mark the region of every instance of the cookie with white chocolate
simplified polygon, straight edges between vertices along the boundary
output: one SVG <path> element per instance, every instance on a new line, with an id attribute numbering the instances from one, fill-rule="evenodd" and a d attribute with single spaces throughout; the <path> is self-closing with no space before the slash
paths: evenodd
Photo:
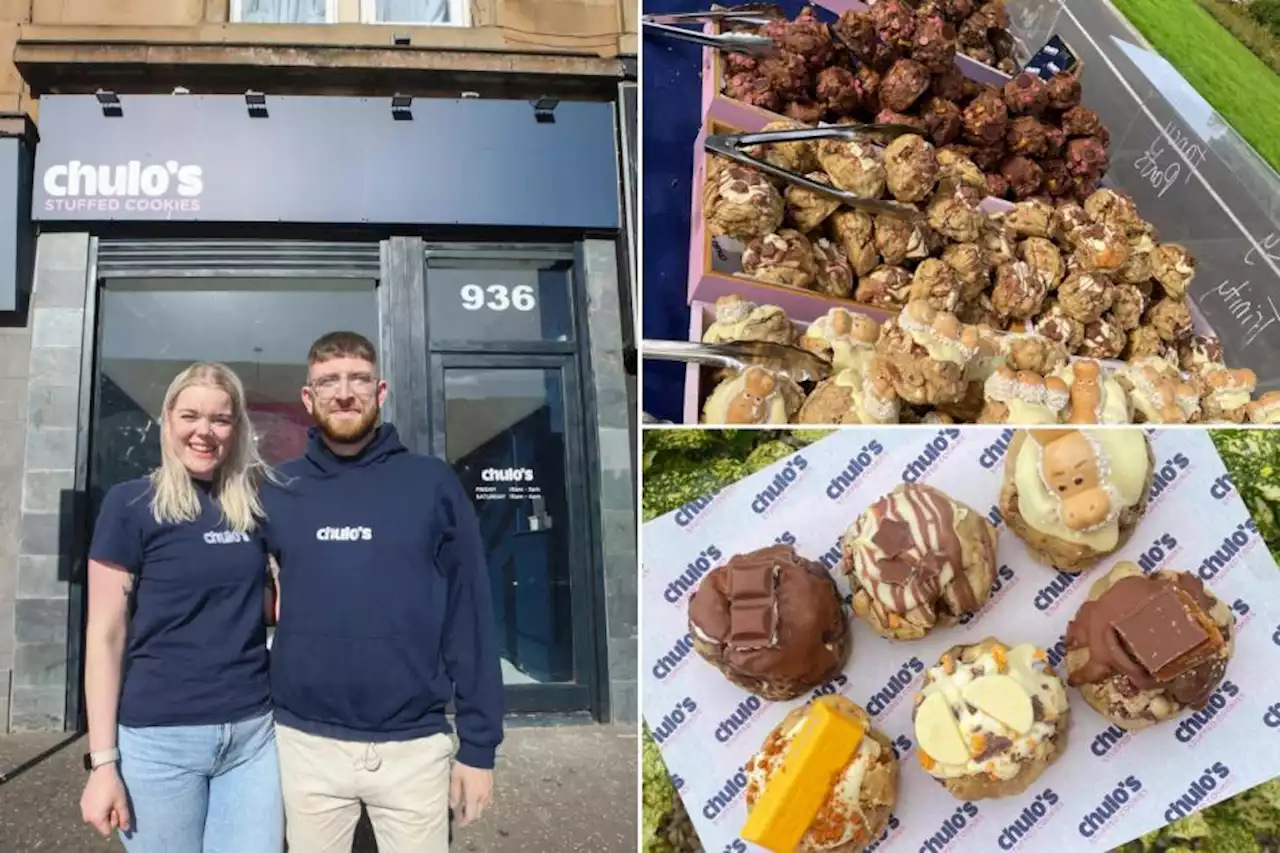
<path id="1" fill-rule="evenodd" d="M 1247 406 L 1247 413 L 1250 423 L 1257 425 L 1271 425 L 1280 424 L 1280 391 L 1272 391 L 1264 394 Z"/>
<path id="2" fill-rule="evenodd" d="M 728 562 L 709 571 L 688 603 L 688 618 L 694 649 L 733 683 L 761 697 L 774 701 L 796 698 L 833 677 L 844 667 L 850 646 L 847 621 L 835 582 L 821 564 L 798 556 L 791 545 L 776 545 L 733 556 Z"/>
<path id="3" fill-rule="evenodd" d="M 1091 430 L 1046 428 L 1020 431 L 1013 438 L 1007 452 L 999 506 L 1009 530 L 1024 541 L 1031 555 L 1040 562 L 1063 572 L 1080 572 L 1126 544 L 1146 510 L 1153 479 L 1154 459 L 1145 430 Z"/>
<path id="4" fill-rule="evenodd" d="M 872 353 L 867 359 L 852 367 L 840 370 L 818 384 L 805 401 L 796 419 L 796 423 L 810 425 L 865 424 L 894 424 L 899 422 L 901 403 L 888 376 L 883 358 Z"/>
<path id="5" fill-rule="evenodd" d="M 1011 647 L 989 636 L 978 643 L 953 646 L 925 673 L 924 686 L 914 699 L 913 726 L 922 768 L 960 800 L 975 800 L 1018 795 L 1025 791 L 1066 748 L 1071 715 L 1065 685 L 1048 664 L 1045 651 L 1025 642 Z"/>
<path id="6" fill-rule="evenodd" d="M 1054 376 L 1062 380 L 1069 389 L 1069 400 L 1065 423 L 1076 425 L 1103 424 L 1108 425 L 1129 424 L 1133 423 L 1133 408 L 1128 393 L 1111 372 L 1105 369 L 1098 361 L 1087 359 L 1078 359 L 1052 372 Z"/>
<path id="7" fill-rule="evenodd" d="M 840 307 L 833 307 L 808 326 L 797 342 L 799 346 L 831 362 L 836 371 L 860 367 L 873 352 L 874 346 L 880 335 L 880 324 L 869 316 L 849 311 Z"/>
<path id="8" fill-rule="evenodd" d="M 861 853 L 882 836 L 896 802 L 899 784 L 899 765 L 890 739 L 876 728 L 866 711 L 842 695 L 827 695 L 791 710 L 766 738 L 760 750 L 746 764 L 747 787 L 744 795 L 749 816 L 741 836 L 765 849 L 788 850 L 797 853 Z M 822 797 L 798 797 L 808 808 L 787 797 L 792 787 L 819 791 Z M 761 805 L 765 799 L 785 799 L 785 804 L 770 809 Z"/>
<path id="9" fill-rule="evenodd" d="M 1198 422 L 1201 418 L 1200 389 L 1181 375 L 1180 371 L 1167 360 L 1157 356 L 1146 356 L 1126 364 L 1116 372 L 1117 379 L 1129 394 L 1134 407 L 1134 418 L 1136 423 L 1174 424 L 1186 424 Z"/>
<path id="10" fill-rule="evenodd" d="M 934 309 L 927 301 L 915 300 L 907 303 L 898 316 L 889 319 L 884 325 L 876 349 L 886 360 L 890 376 L 899 396 L 908 403 L 936 405 L 959 402 L 967 391 L 969 366 L 978 352 L 978 334 L 975 327 L 965 325 L 952 313 Z"/>
<path id="11" fill-rule="evenodd" d="M 731 293 L 717 300 L 715 306 L 715 320 L 704 332 L 703 343 L 718 343 L 742 341 L 763 341 L 789 345 L 795 340 L 796 330 L 794 325 L 781 308 L 771 305 L 759 305 Z"/>
<path id="12" fill-rule="evenodd" d="M 754 365 L 727 378 L 714 388 L 703 405 L 703 423 L 713 425 L 770 424 L 785 424 L 790 422 L 804 402 L 804 392 L 796 382 L 785 374 Z"/>
<path id="13" fill-rule="evenodd" d="M 1068 386 L 1060 378 L 1026 370 L 1017 371 L 1007 366 L 1000 366 L 987 380 L 984 386 L 985 406 L 978 419 L 978 423 L 991 424 L 1046 425 L 1061 423 L 1070 398 Z"/>
<path id="14" fill-rule="evenodd" d="M 1113 724 L 1133 732 L 1174 717 L 1187 708 L 1203 709 L 1223 676 L 1234 648 L 1235 622 L 1232 608 L 1212 593 L 1192 572 L 1163 570 L 1147 575 L 1133 562 L 1121 562 L 1092 585 L 1087 599 L 1069 624 L 1066 635 L 1068 682 L 1079 689 L 1085 701 Z"/>
<path id="15" fill-rule="evenodd" d="M 1201 401 L 1205 421 L 1237 423 L 1242 423 L 1247 415 L 1248 407 L 1257 385 L 1257 378 L 1253 371 L 1247 368 L 1231 370 L 1220 364 L 1207 363 L 1200 371 L 1197 378 L 1204 391 Z"/>
<path id="16" fill-rule="evenodd" d="M 849 575 L 853 592 L 852 611 L 878 634 L 890 639 L 909 640 L 922 638 L 936 628 L 956 625 L 962 615 L 978 611 L 988 599 L 995 578 L 997 533 L 985 516 L 933 487 L 906 482 L 873 504 L 854 521 L 842 538 L 842 570 Z"/>

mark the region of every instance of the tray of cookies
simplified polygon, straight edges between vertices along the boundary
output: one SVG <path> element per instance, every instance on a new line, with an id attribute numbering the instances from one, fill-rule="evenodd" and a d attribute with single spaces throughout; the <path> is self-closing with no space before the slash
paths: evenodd
<path id="1" fill-rule="evenodd" d="M 1108 850 L 1272 777 L 1280 761 L 1270 694 L 1257 690 L 1280 662 L 1270 631 L 1280 620 L 1280 573 L 1229 478 L 1204 431 L 981 428 L 902 431 L 865 427 L 839 431 L 686 508 L 645 524 L 642 593 L 646 617 L 643 713 L 705 850 L 758 851 Z"/>

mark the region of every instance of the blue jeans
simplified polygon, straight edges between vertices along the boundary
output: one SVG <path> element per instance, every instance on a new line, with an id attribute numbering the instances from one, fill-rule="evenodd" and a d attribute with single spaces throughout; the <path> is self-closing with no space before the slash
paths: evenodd
<path id="1" fill-rule="evenodd" d="M 216 725 L 129 728 L 118 726 L 120 769 L 132 816 L 131 831 L 120 835 L 128 853 L 282 853 L 284 824 L 279 765 L 271 712 L 240 722 Z"/>

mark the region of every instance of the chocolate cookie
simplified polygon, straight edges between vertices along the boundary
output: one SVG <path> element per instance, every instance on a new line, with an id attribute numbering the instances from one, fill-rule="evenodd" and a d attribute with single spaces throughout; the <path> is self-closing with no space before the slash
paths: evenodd
<path id="1" fill-rule="evenodd" d="M 850 636 L 836 584 L 821 564 L 799 557 L 791 545 L 775 545 L 735 556 L 706 575 L 689 603 L 689 621 L 695 649 L 735 684 L 763 698 L 776 701 L 795 698 L 831 679 L 844 667 Z"/>
<path id="2" fill-rule="evenodd" d="M 1193 573 L 1165 569 L 1146 576 L 1134 562 L 1120 562 L 1105 576 L 1092 585 L 1088 598 L 1069 625 L 1066 633 L 1068 683 L 1077 687 L 1088 704 L 1117 726 L 1132 732 L 1174 717 L 1188 707 L 1202 710 L 1223 677 L 1234 646 L 1235 622 L 1231 608 L 1209 591 Z"/>
<path id="3" fill-rule="evenodd" d="M 988 599 L 996 571 L 996 531 L 985 517 L 933 487 L 917 484 L 903 484 L 868 508 L 850 527 L 842 539 L 843 569 L 852 578 L 854 613 L 883 637 L 902 640 L 921 639 L 936 627 L 955 625 L 963 614 L 976 612 Z"/>

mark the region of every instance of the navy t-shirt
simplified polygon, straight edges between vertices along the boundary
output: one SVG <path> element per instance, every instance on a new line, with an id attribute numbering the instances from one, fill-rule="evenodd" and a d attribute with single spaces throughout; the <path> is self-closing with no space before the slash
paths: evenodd
<path id="1" fill-rule="evenodd" d="M 269 671 L 263 601 L 267 561 L 263 540 L 257 531 L 247 534 L 230 531 L 208 484 L 196 481 L 202 513 L 196 521 L 158 525 L 151 513 L 152 485 L 141 478 L 115 486 L 105 496 L 93 533 L 89 559 L 119 565 L 135 577 L 118 715 L 119 723 L 128 727 L 220 724 L 243 720 L 264 712 L 270 707 Z"/>

